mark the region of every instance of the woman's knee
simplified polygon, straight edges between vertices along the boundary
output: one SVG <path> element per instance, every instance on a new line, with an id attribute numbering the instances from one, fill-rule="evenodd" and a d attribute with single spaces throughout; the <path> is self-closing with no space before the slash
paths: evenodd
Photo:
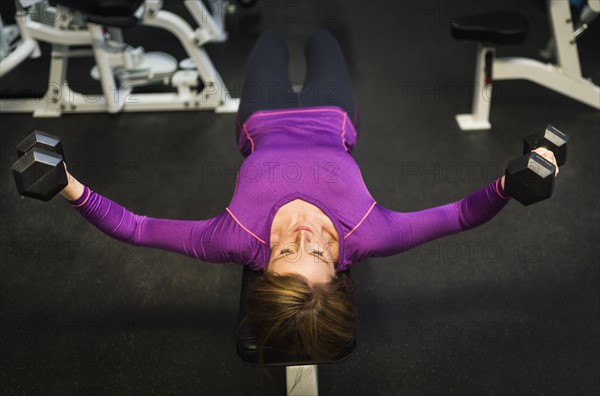
<path id="1" fill-rule="evenodd" d="M 286 47 L 287 47 L 287 45 L 283 36 L 279 33 L 275 31 L 271 30 L 267 30 L 263 32 L 262 32 L 258 39 L 257 38 L 256 44 L 260 44 L 260 43 L 264 44 L 267 43 L 277 45 L 282 45 Z"/>
<path id="2" fill-rule="evenodd" d="M 339 46 L 337 39 L 333 35 L 328 29 L 324 28 L 319 28 L 311 34 L 307 42 L 307 47 L 312 44 L 325 43 L 334 44 L 335 46 Z"/>

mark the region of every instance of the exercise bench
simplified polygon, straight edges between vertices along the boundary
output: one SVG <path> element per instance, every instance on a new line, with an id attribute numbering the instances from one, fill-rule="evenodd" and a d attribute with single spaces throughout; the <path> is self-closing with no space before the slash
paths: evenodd
<path id="1" fill-rule="evenodd" d="M 298 395 L 309 396 L 318 395 L 318 374 L 317 365 L 322 364 L 333 364 L 342 362 L 348 358 L 356 346 L 356 339 L 354 338 L 346 344 L 334 359 L 323 361 L 315 361 L 306 356 L 298 358 L 292 357 L 267 345 L 264 350 L 264 359 L 265 367 L 286 367 L 287 396 Z M 259 367 L 256 336 L 252 329 L 247 323 L 247 305 L 249 285 L 260 273 L 245 266 L 242 273 L 242 282 L 239 308 L 237 342 L 237 353 L 245 364 L 251 367 Z"/>
<path id="2" fill-rule="evenodd" d="M 522 43 L 526 39 L 529 25 L 525 17 L 514 12 L 498 11 L 454 19 L 451 23 L 451 30 L 453 37 L 459 40 L 474 41 L 478 43 L 472 109 L 470 114 L 457 114 L 456 119 L 461 130 L 482 130 L 491 128 L 489 117 L 492 95 L 492 83 L 499 80 L 526 79 L 569 97 L 596 109 L 600 109 L 600 87 L 582 76 L 576 39 L 587 29 L 587 25 L 600 11 L 600 0 L 589 0 L 582 13 L 579 26 L 574 26 L 568 1 L 546 0 L 553 34 L 550 44 L 556 55 L 556 64 L 546 63 L 537 60 L 521 57 L 512 57 L 496 58 L 494 45 L 509 45 Z"/>

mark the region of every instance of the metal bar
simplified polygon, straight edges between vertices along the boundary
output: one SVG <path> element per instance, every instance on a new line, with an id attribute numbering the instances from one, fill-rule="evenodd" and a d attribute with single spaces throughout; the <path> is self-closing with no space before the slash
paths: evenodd
<path id="1" fill-rule="evenodd" d="M 581 70 L 576 42 L 573 37 L 574 33 L 569 1 L 557 1 L 547 0 L 547 6 L 549 13 L 552 30 L 555 43 L 557 62 L 560 67 L 574 75 L 581 76 Z"/>
<path id="2" fill-rule="evenodd" d="M 495 80 L 510 79 L 523 79 L 531 81 L 595 108 L 600 110 L 600 87 L 585 79 L 576 74 L 571 74 L 556 66 L 525 58 L 513 57 L 506 58 L 497 58 L 494 63 L 495 67 Z"/>
<path id="3" fill-rule="evenodd" d="M 303 366 L 286 366 L 286 374 L 287 396 L 318 396 L 318 370 L 317 365 L 307 365 Z"/>

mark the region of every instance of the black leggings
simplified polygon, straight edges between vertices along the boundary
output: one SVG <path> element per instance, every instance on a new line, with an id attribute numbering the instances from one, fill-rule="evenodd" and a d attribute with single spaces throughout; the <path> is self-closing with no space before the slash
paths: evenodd
<path id="1" fill-rule="evenodd" d="M 242 90 L 238 116 L 240 125 L 255 111 L 320 106 L 337 106 L 344 110 L 355 126 L 358 122 L 357 105 L 348 70 L 341 50 L 336 40 L 328 30 L 318 29 L 309 39 L 305 48 L 305 55 L 307 63 L 307 71 L 301 92 L 296 92 L 289 81 L 288 66 L 288 48 L 282 36 L 272 31 L 267 31 L 261 34 L 254 47 L 248 62 L 246 76 Z"/>

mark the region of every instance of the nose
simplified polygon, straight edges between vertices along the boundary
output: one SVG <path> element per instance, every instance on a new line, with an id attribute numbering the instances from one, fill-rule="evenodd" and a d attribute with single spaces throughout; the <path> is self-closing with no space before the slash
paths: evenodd
<path id="1" fill-rule="evenodd" d="M 299 247 L 304 248 L 304 250 L 307 250 L 310 243 L 312 239 L 312 236 L 310 232 L 305 230 L 301 230 L 296 233 L 295 243 L 296 242 L 297 243 Z"/>

